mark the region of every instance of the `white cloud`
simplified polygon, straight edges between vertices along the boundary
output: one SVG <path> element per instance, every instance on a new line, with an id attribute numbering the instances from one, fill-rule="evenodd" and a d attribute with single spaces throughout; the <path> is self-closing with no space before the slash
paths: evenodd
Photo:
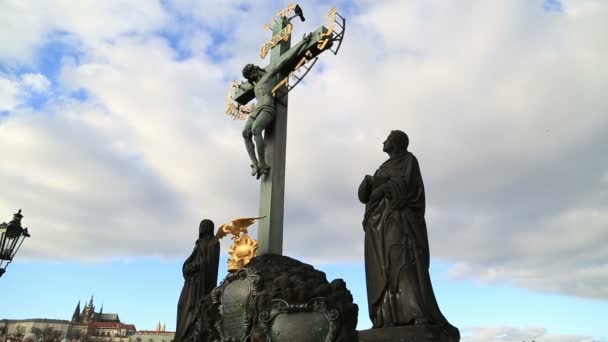
<path id="1" fill-rule="evenodd" d="M 70 0 L 27 2 L 10 0 L 2 3 L 2 11 L 0 11 L 0 20 L 3 24 L 3 29 L 0 33 L 0 61 L 10 65 L 27 65 L 33 63 L 36 50 L 47 43 L 47 39 L 66 39 L 53 37 L 54 33 L 71 35 L 75 40 L 68 43 L 81 45 L 76 48 L 94 48 L 96 44 L 103 40 L 107 41 L 124 34 L 143 34 L 158 28 L 168 19 L 162 8 L 160 2 L 151 2 L 143 0 L 127 1 L 122 0 L 98 1 L 80 1 L 76 3 Z"/>
<path id="2" fill-rule="evenodd" d="M 608 85 L 608 42 L 597 32 L 608 32 L 607 5 L 595 1 L 595 10 L 572 12 L 578 4 L 564 2 L 566 13 L 544 12 L 541 5 L 523 1 L 469 1 L 454 3 L 439 1 L 386 1 L 360 5 L 361 11 L 350 13 L 344 46 L 337 56 L 326 54 L 304 82 L 290 94 L 284 252 L 314 260 L 363 260 L 362 206 L 355 197 L 359 181 L 384 161 L 381 143 L 391 129 L 402 129 L 411 136 L 411 148 L 420 161 L 427 192 L 427 215 L 432 257 L 458 264 L 449 274 L 457 278 L 473 277 L 485 282 L 506 281 L 529 289 L 608 299 L 606 263 L 607 186 L 605 92 Z M 243 123 L 231 121 L 222 114 L 229 79 L 238 78 L 243 64 L 258 59 L 259 46 L 268 35 L 261 28 L 276 8 L 253 6 L 247 11 L 229 4 L 182 1 L 166 7 L 118 2 L 37 4 L 5 3 L 0 16 L 23 15 L 22 21 L 10 19 L 2 35 L 13 37 L 22 30 L 24 39 L 13 39 L 0 49 L 0 59 L 16 64 L 30 63 L 50 31 L 63 30 L 83 56 L 64 59 L 57 86 L 62 89 L 50 99 L 42 114 L 19 109 L 0 123 L 0 154 L 16 162 L 0 166 L 0 186 L 9 190 L 0 193 L 0 208 L 7 218 L 20 205 L 34 237 L 23 246 L 24 257 L 96 258 L 147 255 L 179 256 L 187 253 L 195 237 L 198 220 L 208 216 L 219 224 L 234 217 L 256 215 L 258 183 L 248 175 L 248 162 L 240 133 Z M 318 25 L 329 8 L 302 3 L 308 21 L 297 24 L 295 38 Z M 0 78 L 0 106 L 12 110 L 18 106 L 18 83 Z M 192 53 L 192 58 L 176 59 L 177 51 L 159 34 L 162 30 L 177 34 L 179 48 Z M 89 96 L 83 103 L 69 100 L 65 94 L 83 88 Z M 208 29 L 227 32 L 225 41 L 215 39 Z M 209 49 L 227 58 L 219 61 L 204 53 Z"/>
<path id="3" fill-rule="evenodd" d="M 606 10 L 602 6 L 602 1 L 598 0 L 581 0 L 577 1 L 565 1 L 565 13 L 570 16 L 575 17 L 581 18 L 588 17 L 593 17 L 596 12 L 599 11 Z"/>
<path id="4" fill-rule="evenodd" d="M 540 342 L 599 342 L 599 340 L 587 336 L 575 335 L 567 335 L 551 334 L 545 328 L 537 327 L 531 327 L 521 328 L 505 326 L 496 326 L 492 327 L 486 327 L 482 328 L 478 327 L 464 329 L 464 334 L 461 333 L 463 342 L 529 342 L 533 341 Z"/>
<path id="5" fill-rule="evenodd" d="M 43 75 L 39 74 L 28 73 L 21 75 L 21 84 L 35 92 L 39 93 L 43 93 L 47 91 L 51 85 L 50 81 Z"/>
<path id="6" fill-rule="evenodd" d="M 20 103 L 19 98 L 20 92 L 18 83 L 6 78 L 0 77 L 0 111 L 8 111 L 12 110 Z"/>
<path id="7" fill-rule="evenodd" d="M 43 93 L 47 91 L 50 86 L 50 83 L 46 77 L 40 74 L 27 73 L 14 78 L 7 78 L 0 75 L 0 111 L 10 111 L 14 110 L 19 106 L 27 102 L 28 97 L 33 93 Z"/>

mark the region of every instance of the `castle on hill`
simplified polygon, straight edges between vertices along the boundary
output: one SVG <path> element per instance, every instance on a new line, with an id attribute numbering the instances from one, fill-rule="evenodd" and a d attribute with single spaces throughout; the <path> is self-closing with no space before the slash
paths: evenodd
<path id="1" fill-rule="evenodd" d="M 16 340 L 20 341 L 25 334 L 32 333 L 36 334 L 40 342 L 61 340 L 75 342 L 172 342 L 175 332 L 165 331 L 165 324 L 158 323 L 155 330 L 147 330 L 137 331 L 135 325 L 121 322 L 118 313 L 103 313 L 103 304 L 97 313 L 92 296 L 89 302 L 82 308 L 79 300 L 70 320 L 62 320 L 41 318 L 29 319 L 0 319 L 0 342 Z"/>
<path id="2" fill-rule="evenodd" d="M 99 337 L 110 337 L 114 340 L 122 342 L 126 338 L 135 334 L 137 331 L 134 325 L 122 323 L 119 318 L 118 314 L 114 313 L 103 313 L 103 304 L 98 312 L 95 311 L 95 306 L 93 302 L 93 296 L 91 296 L 89 303 L 81 310 L 79 301 L 72 316 L 66 336 L 70 340 L 74 339 L 79 340 L 85 337 L 95 340 Z"/>

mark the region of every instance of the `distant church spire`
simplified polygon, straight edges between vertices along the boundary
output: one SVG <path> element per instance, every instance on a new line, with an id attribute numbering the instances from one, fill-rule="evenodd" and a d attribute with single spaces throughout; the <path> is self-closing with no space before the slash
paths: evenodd
<path id="1" fill-rule="evenodd" d="M 102 303 L 99 313 L 99 315 L 102 315 L 103 311 L 103 303 Z"/>
<path id="2" fill-rule="evenodd" d="M 80 299 L 76 307 L 72 317 L 72 322 L 77 322 L 79 320 L 80 314 Z"/>
<path id="3" fill-rule="evenodd" d="M 91 295 L 91 298 L 88 305 L 84 308 L 82 316 L 81 323 L 88 323 L 93 322 L 94 314 L 95 316 L 93 300 L 93 295 Z"/>

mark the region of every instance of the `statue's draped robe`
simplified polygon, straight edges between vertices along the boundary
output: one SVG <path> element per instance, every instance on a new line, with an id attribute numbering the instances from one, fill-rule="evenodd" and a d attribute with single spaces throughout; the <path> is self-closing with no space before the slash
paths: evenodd
<path id="1" fill-rule="evenodd" d="M 185 280 L 178 304 L 176 330 L 174 341 L 187 341 L 191 339 L 194 331 L 194 326 L 201 310 L 195 310 L 199 302 L 216 287 L 217 283 L 220 247 L 218 242 L 209 246 L 212 236 L 204 236 L 196 241 L 195 247 L 191 255 L 184 262 L 182 270 Z"/>
<path id="2" fill-rule="evenodd" d="M 365 232 L 365 263 L 369 311 L 374 327 L 385 327 L 427 322 L 439 324 L 449 329 L 454 329 L 443 316 L 437 304 L 433 291 L 428 270 L 430 259 L 427 231 L 424 217 L 425 207 L 425 195 L 423 183 L 417 159 L 409 151 L 385 161 L 374 175 L 373 187 L 385 184 L 385 195 L 381 199 L 367 202 L 363 224 Z"/>

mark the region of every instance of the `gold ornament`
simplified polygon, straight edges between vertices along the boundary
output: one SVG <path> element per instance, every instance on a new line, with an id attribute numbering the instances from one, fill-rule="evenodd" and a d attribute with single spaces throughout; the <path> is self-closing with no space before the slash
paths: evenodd
<path id="1" fill-rule="evenodd" d="M 215 243 L 228 234 L 228 233 L 232 235 L 233 244 L 229 248 L 228 271 L 233 272 L 238 270 L 247 265 L 256 254 L 259 245 L 257 241 L 248 236 L 248 227 L 260 219 L 265 218 L 265 216 L 260 217 L 238 218 L 232 220 L 231 223 L 223 224 L 220 226 L 214 238 L 211 243 Z"/>

